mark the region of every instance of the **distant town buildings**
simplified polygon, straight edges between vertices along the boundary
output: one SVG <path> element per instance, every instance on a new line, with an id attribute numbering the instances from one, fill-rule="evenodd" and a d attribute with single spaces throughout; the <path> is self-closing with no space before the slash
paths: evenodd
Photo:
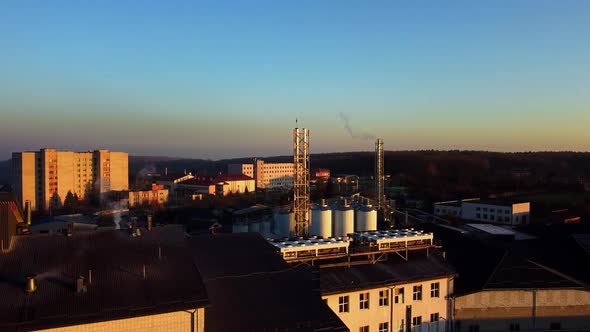
<path id="1" fill-rule="evenodd" d="M 469 199 L 440 202 L 434 203 L 434 214 L 438 216 L 449 216 L 467 220 L 509 225 L 517 225 L 530 223 L 530 202 L 501 200 L 484 200 L 478 198 L 474 199 Z"/>
<path id="2" fill-rule="evenodd" d="M 190 173 L 186 175 L 171 175 L 163 177 L 154 178 L 156 184 L 162 185 L 169 190 L 171 195 L 175 197 L 189 197 L 195 195 L 206 195 L 225 196 L 229 194 L 241 194 L 255 191 L 255 182 L 253 178 L 244 174 L 235 174 L 212 176 L 207 176 L 193 175 Z"/>
<path id="3" fill-rule="evenodd" d="M 294 165 L 293 163 L 267 163 L 263 160 L 257 159 L 255 164 L 232 164 L 228 165 L 228 175 L 239 174 L 243 174 L 254 178 L 256 188 L 265 189 L 288 189 L 293 187 Z"/>
<path id="4" fill-rule="evenodd" d="M 128 190 L 128 154 L 124 152 L 116 152 L 105 150 L 98 150 L 87 152 L 60 151 L 46 148 L 39 151 L 14 152 L 12 156 L 11 182 L 20 203 L 23 207 L 26 201 L 30 202 L 32 210 L 42 210 L 47 211 L 52 208 L 57 208 L 61 207 L 68 192 L 77 195 L 79 199 L 84 199 L 90 192 L 98 195 L 114 191 Z"/>
<path id="5" fill-rule="evenodd" d="M 166 205 L 168 203 L 169 195 L 169 190 L 164 188 L 164 185 L 152 184 L 151 190 L 139 191 L 132 191 L 128 192 L 128 205 L 130 208 L 135 207 L 139 207 L 147 205 L 151 206 L 155 205 L 160 206 Z"/>

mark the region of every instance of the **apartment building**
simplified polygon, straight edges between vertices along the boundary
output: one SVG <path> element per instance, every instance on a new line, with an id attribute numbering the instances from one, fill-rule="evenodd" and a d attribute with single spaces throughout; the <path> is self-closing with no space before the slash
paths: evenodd
<path id="1" fill-rule="evenodd" d="M 124 152 L 116 152 L 105 150 L 98 150 L 87 152 L 60 151 L 46 148 L 39 151 L 16 152 L 12 154 L 11 175 L 11 182 L 20 202 L 23 206 L 29 200 L 32 210 L 42 210 L 47 211 L 51 208 L 60 207 L 69 191 L 81 198 L 85 198 L 89 191 L 93 190 L 101 194 L 111 191 L 128 190 L 128 154 Z"/>
<path id="2" fill-rule="evenodd" d="M 525 202 L 517 200 L 484 200 L 477 198 L 442 202 L 434 203 L 434 214 L 440 216 L 448 216 L 455 217 L 467 220 L 508 225 L 517 225 L 530 223 L 530 202 Z"/>
<path id="3" fill-rule="evenodd" d="M 232 164 L 228 165 L 228 174 L 243 174 L 254 178 L 255 182 L 256 188 L 267 189 L 287 189 L 293 187 L 294 167 L 294 163 L 267 163 L 263 160 L 257 159 L 255 164 Z"/>
<path id="4" fill-rule="evenodd" d="M 397 263 L 387 262 L 346 267 L 327 267 L 320 270 L 320 286 L 323 299 L 352 332 L 429 331 L 446 331 L 449 314 L 448 294 L 452 294 L 455 273 L 447 263 L 439 257 L 432 256 Z"/>

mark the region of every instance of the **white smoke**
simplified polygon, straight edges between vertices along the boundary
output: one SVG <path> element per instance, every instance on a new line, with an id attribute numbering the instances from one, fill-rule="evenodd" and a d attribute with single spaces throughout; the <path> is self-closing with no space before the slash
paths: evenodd
<path id="1" fill-rule="evenodd" d="M 343 113 L 344 112 L 339 112 L 338 114 L 340 118 L 344 123 L 344 127 L 347 132 L 353 139 L 370 140 L 375 140 L 376 136 L 374 135 L 362 132 L 358 132 L 353 130 L 350 124 L 350 120 L 347 114 Z"/>

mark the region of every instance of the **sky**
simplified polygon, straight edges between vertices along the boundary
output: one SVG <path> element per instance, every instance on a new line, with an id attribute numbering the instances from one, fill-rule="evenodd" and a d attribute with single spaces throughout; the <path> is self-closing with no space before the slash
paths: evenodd
<path id="1" fill-rule="evenodd" d="M 220 159 L 234 157 L 284 155 L 292 154 L 292 130 L 296 125 L 310 129 L 311 153 L 373 150 L 375 137 L 383 138 L 385 150 L 456 149 L 501 151 L 590 150 L 590 21 L 590 1 L 525 1 L 343 1 L 185 1 L 105 0 L 53 1 L 4 0 L 0 6 L 0 159 L 9 159 L 12 151 L 35 150 L 45 147 L 79 150 L 106 148 L 141 155 Z"/>

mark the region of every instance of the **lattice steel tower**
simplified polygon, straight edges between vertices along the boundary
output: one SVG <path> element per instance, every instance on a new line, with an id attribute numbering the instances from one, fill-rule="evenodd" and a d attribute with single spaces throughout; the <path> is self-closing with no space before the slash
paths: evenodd
<path id="1" fill-rule="evenodd" d="M 375 196 L 376 207 L 379 211 L 384 208 L 384 162 L 383 143 L 383 139 L 377 139 L 375 145 Z"/>
<path id="2" fill-rule="evenodd" d="M 309 131 L 304 128 L 296 128 L 293 130 L 294 170 L 294 187 L 293 185 L 294 195 L 293 208 L 295 219 L 295 236 L 305 236 L 308 234 L 310 213 L 310 188 L 309 183 L 310 179 L 309 162 Z"/>

